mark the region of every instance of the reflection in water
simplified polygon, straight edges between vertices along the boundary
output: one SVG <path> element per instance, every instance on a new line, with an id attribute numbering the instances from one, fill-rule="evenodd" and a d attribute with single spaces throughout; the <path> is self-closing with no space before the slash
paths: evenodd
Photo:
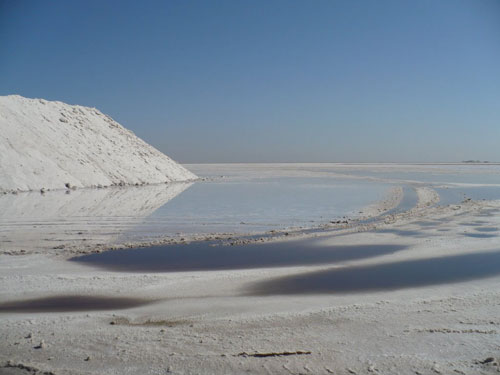
<path id="1" fill-rule="evenodd" d="M 117 271 L 150 272 L 164 272 L 210 270 L 225 270 L 324 264 L 373 257 L 396 252 L 405 249 L 405 245 L 363 245 L 341 246 L 313 246 L 310 240 L 305 241 L 283 242 L 229 246 L 213 246 L 208 242 L 199 242 L 186 245 L 173 245 L 114 251 L 110 251 L 73 258 L 70 260 Z"/>
<path id="2" fill-rule="evenodd" d="M 0 196 L 0 224 L 12 221 L 26 219 L 30 220 L 43 219 L 49 219 L 111 217 L 146 217 L 191 186 L 191 183 L 172 183 L 168 184 L 152 185 L 137 187 L 115 187 L 103 189 L 82 189 L 65 191 L 50 191 L 43 194 L 36 192 L 24 193 L 16 195 L 10 194 Z"/>
<path id="3" fill-rule="evenodd" d="M 432 258 L 380 264 L 333 269 L 278 278 L 254 284 L 247 293 L 251 295 L 319 294 L 329 293 L 334 294 L 377 291 L 375 290 L 393 290 L 405 288 L 418 287 L 466 281 L 500 275 L 500 252 L 485 252 L 479 253 L 436 258 Z"/>
<path id="4" fill-rule="evenodd" d="M 254 178 L 239 180 L 228 179 L 197 183 L 178 199 L 161 208 L 148 218 L 143 228 L 147 232 L 153 235 L 164 235 L 166 230 L 171 233 L 233 233 L 248 234 L 290 228 L 315 226 L 348 217 L 358 216 L 360 211 L 365 207 L 384 198 L 392 186 L 388 184 L 369 181 L 363 181 L 340 178 L 313 178 L 287 177 L 262 178 L 253 176 Z M 413 194 L 414 189 L 408 189 Z"/>
<path id="5" fill-rule="evenodd" d="M 38 312 L 60 312 L 83 311 L 110 310 L 131 308 L 136 307 L 154 302 L 149 300 L 134 298 L 108 297 L 100 296 L 88 296 L 69 295 L 65 296 L 59 296 L 15 301 L 0 303 L 0 313 L 5 312 L 27 312 L 31 313 Z"/>
<path id="6" fill-rule="evenodd" d="M 168 202 L 188 188 L 191 183 L 172 183 L 167 184 L 143 186 L 139 187 L 118 187 L 102 189 L 80 189 L 73 191 L 51 191 L 44 194 L 36 193 L 9 194 L 0 196 L 0 242 L 7 242 L 9 247 L 17 246 L 19 248 L 39 246 L 43 243 L 57 244 L 63 241 L 73 240 L 80 241 L 94 240 L 100 243 L 110 243 L 117 239 L 123 233 L 133 228 L 160 207 Z"/>
<path id="7" fill-rule="evenodd" d="M 57 247 L 63 242 L 84 239 L 96 243 L 151 241 L 159 237 L 180 237 L 193 234 L 232 233 L 244 234 L 259 233 L 271 230 L 316 226 L 349 216 L 359 215 L 359 211 L 384 197 L 393 188 L 391 184 L 334 177 L 316 177 L 260 178 L 256 176 L 241 180 L 200 181 L 194 184 L 177 199 L 171 199 L 186 189 L 192 184 L 180 183 L 153 186 L 98 189 L 83 189 L 64 191 L 39 192 L 0 196 L 0 244 L 14 240 L 7 245 L 24 248 L 23 244 L 18 243 L 15 234 L 23 239 L 22 232 L 35 226 L 37 235 L 31 239 L 31 245 L 36 240 L 47 246 L 44 241 L 60 242 L 45 247 Z M 406 207 L 404 203 L 412 205 L 417 204 L 414 189 L 405 187 L 405 196 L 397 211 Z M 74 237 L 60 239 L 61 232 Z"/>

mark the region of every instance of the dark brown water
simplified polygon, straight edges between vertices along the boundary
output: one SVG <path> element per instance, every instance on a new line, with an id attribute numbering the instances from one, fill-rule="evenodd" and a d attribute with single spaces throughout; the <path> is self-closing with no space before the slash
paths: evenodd
<path id="1" fill-rule="evenodd" d="M 123 309 L 136 307 L 154 302 L 155 301 L 133 298 L 110 297 L 98 296 L 84 296 L 67 295 L 63 296 L 57 296 L 41 298 L 12 301 L 0 303 L 0 313 L 5 312 L 33 313 L 40 312 L 64 312 L 81 311 L 108 310 Z"/>
<path id="2" fill-rule="evenodd" d="M 249 289 L 248 294 L 253 295 L 319 294 L 337 294 L 383 290 L 394 290 L 406 288 L 419 287 L 459 282 L 496 276 L 500 275 L 500 252 L 483 252 L 481 253 L 387 263 L 363 266 L 347 267 L 339 269 L 306 273 L 272 279 L 268 281 L 257 283 Z"/>

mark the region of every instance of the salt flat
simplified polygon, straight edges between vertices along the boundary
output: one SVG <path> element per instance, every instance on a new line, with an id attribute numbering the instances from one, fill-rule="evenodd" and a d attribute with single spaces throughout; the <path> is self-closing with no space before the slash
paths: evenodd
<path id="1" fill-rule="evenodd" d="M 383 195 L 367 209 L 341 222 L 317 221 L 307 228 L 281 229 L 272 232 L 214 235 L 184 232 L 183 239 L 170 236 L 139 242 L 127 242 L 121 245 L 129 248 L 138 243 L 161 246 L 163 258 L 153 258 L 154 270 L 137 256 L 123 270 L 98 261 L 101 254 L 92 255 L 95 262 L 73 261 L 110 247 L 118 249 L 121 235 L 99 246 L 72 239 L 55 224 L 52 228 L 53 237 L 68 247 L 36 249 L 36 239 L 24 242 L 24 252 L 4 240 L 1 244 L 0 266 L 1 326 L 0 360 L 5 370 L 23 372 L 22 367 L 41 372 L 133 374 L 140 373 L 218 374 L 223 373 L 309 373 L 458 374 L 497 373 L 500 354 L 500 267 L 496 267 L 500 257 L 500 199 L 470 199 L 466 193 L 481 194 L 483 186 L 500 189 L 498 166 L 446 165 L 289 165 L 236 165 L 188 166 L 197 175 L 223 183 L 244 179 L 253 180 L 275 175 L 314 178 L 332 175 L 388 183 L 390 196 Z M 258 259 L 249 258 L 255 265 L 237 267 L 239 250 L 248 257 L 248 248 L 255 248 Z M 187 241 L 210 244 L 210 256 L 203 260 Z M 406 190 L 393 189 L 403 186 L 413 189 L 416 199 L 410 207 L 402 204 Z M 179 261 L 177 269 L 161 268 L 161 262 Z M 445 203 L 439 203 L 439 192 L 452 190 Z M 152 214 L 155 205 L 140 211 L 138 216 Z M 168 193 L 157 200 L 157 206 L 168 201 Z M 127 258 L 127 251 L 113 250 L 113 254 Z M 144 260 L 151 249 L 144 248 Z M 173 202 L 185 193 L 180 192 Z"/>

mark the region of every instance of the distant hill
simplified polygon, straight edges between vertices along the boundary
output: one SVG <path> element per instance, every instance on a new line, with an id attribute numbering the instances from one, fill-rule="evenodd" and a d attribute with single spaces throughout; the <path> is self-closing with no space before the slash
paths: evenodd
<path id="1" fill-rule="evenodd" d="M 197 178 L 194 174 L 139 138 L 109 117 L 96 109 L 40 99 L 30 99 L 15 95 L 0 97 L 0 191 L 24 191 L 44 189 L 62 189 L 70 187 L 103 187 L 115 185 L 139 185 L 192 180 Z"/>

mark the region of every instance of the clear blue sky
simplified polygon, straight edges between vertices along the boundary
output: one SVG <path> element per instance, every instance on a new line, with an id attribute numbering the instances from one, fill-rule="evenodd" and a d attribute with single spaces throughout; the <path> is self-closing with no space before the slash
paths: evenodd
<path id="1" fill-rule="evenodd" d="M 17 94 L 97 107 L 173 158 L 182 162 L 343 161 L 460 161 L 465 159 L 500 160 L 500 0 L 340 1 L 136 1 L 0 0 L 0 95 Z"/>

